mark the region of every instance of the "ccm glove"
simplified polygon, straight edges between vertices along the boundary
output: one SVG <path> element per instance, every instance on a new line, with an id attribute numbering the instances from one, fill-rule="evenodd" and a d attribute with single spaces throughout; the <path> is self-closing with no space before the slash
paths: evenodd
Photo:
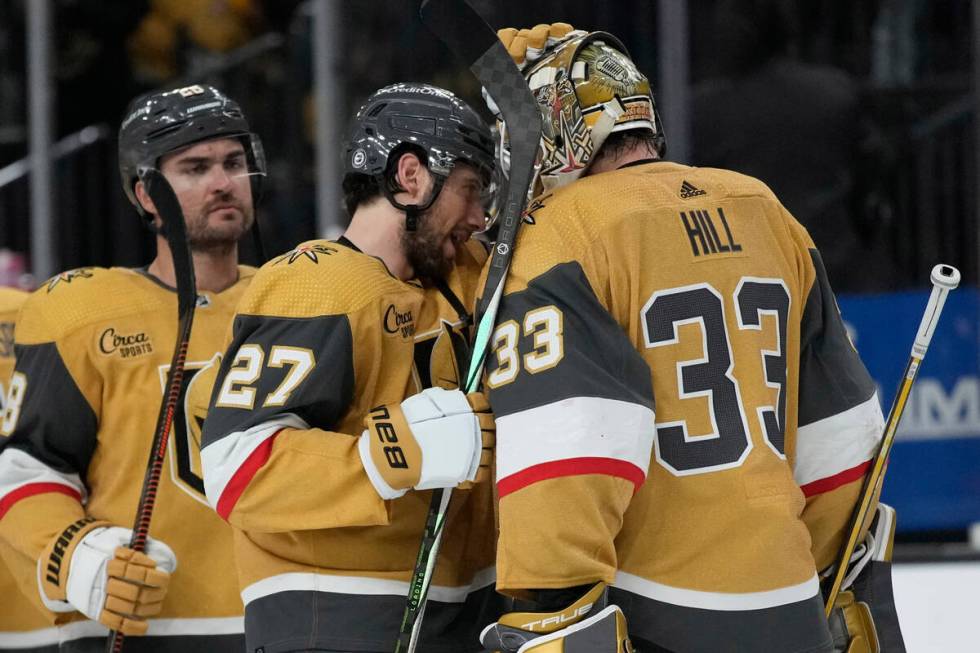
<path id="1" fill-rule="evenodd" d="M 46 607 L 56 612 L 78 611 L 109 628 L 127 635 L 144 635 L 148 626 L 146 618 L 160 613 L 171 575 L 176 567 L 175 553 L 163 542 L 147 538 L 146 553 L 139 553 L 128 547 L 132 534 L 131 529 L 114 526 L 107 522 L 86 518 L 73 523 L 49 543 L 39 561 L 38 571 L 41 597 Z"/>
<path id="2" fill-rule="evenodd" d="M 494 421 L 485 396 L 479 393 L 465 394 L 458 390 L 448 390 L 434 387 L 412 396 L 399 404 L 383 405 L 371 410 L 364 421 L 366 428 L 359 440 L 359 454 L 368 476 L 379 495 L 386 500 L 400 497 L 410 489 L 452 488 L 466 482 L 482 480 L 488 473 L 495 435 Z"/>

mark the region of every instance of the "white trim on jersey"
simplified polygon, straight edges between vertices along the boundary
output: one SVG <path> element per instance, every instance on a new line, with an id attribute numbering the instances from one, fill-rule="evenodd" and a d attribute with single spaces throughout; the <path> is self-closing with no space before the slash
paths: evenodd
<path id="1" fill-rule="evenodd" d="M 794 468 L 794 477 L 798 485 L 803 486 L 816 481 L 834 476 L 870 460 L 876 452 L 883 433 L 884 421 L 877 393 L 867 400 L 845 411 L 798 428 Z"/>
<path id="2" fill-rule="evenodd" d="M 409 582 L 403 581 L 366 577 L 308 573 L 287 573 L 269 577 L 251 584 L 241 592 L 244 605 L 261 598 L 287 591 L 310 591 L 367 596 L 389 595 L 394 596 L 408 596 Z M 490 567 L 476 573 L 471 584 L 453 587 L 436 585 L 430 587 L 428 598 L 433 601 L 448 603 L 461 603 L 473 592 L 493 584 L 496 580 L 496 568 Z"/>
<path id="3" fill-rule="evenodd" d="M 231 617 L 154 619 L 148 619 L 148 628 L 146 636 L 200 636 L 235 635 L 244 633 L 244 616 Z M 57 628 L 60 641 L 64 642 L 91 637 L 107 637 L 109 630 L 100 623 L 90 620 L 69 623 Z"/>
<path id="4" fill-rule="evenodd" d="M 58 644 L 59 640 L 58 628 L 54 627 L 48 627 L 40 629 L 28 631 L 0 631 L 0 651 L 7 649 L 24 649 L 54 645 Z"/>
<path id="5" fill-rule="evenodd" d="M 612 585 L 618 588 L 650 599 L 677 606 L 718 611 L 737 611 L 756 610 L 777 607 L 810 599 L 819 593 L 819 582 L 816 575 L 800 584 L 767 591 L 747 593 L 710 592 L 679 588 L 658 583 L 619 570 Z"/>
<path id="6" fill-rule="evenodd" d="M 87 492 L 78 474 L 68 474 L 57 471 L 31 455 L 19 449 L 7 447 L 0 455 L 0 502 L 15 492 L 30 485 L 47 484 L 64 485 L 80 495 L 83 505 L 87 498 Z"/>
<path id="7" fill-rule="evenodd" d="M 655 433 L 655 414 L 649 408 L 635 403 L 598 397 L 573 397 L 496 418 L 496 476 L 498 483 L 503 479 L 535 466 L 582 458 L 603 458 L 624 462 L 636 466 L 645 478 L 648 471 Z"/>
<path id="8" fill-rule="evenodd" d="M 205 493 L 211 506 L 216 509 L 224 491 L 249 456 L 265 441 L 283 428 L 310 429 L 309 425 L 295 414 L 289 413 L 281 415 L 277 415 L 274 420 L 263 422 L 244 431 L 233 432 L 201 449 L 201 459 L 204 481 Z"/>

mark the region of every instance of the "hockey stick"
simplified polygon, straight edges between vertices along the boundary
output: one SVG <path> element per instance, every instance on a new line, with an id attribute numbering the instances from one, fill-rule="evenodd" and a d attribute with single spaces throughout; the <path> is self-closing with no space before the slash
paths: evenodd
<path id="1" fill-rule="evenodd" d="M 479 383 L 518 228 L 521 224 L 542 130 L 540 110 L 522 75 L 494 31 L 465 0 L 423 0 L 420 11 L 422 20 L 469 68 L 497 105 L 510 133 L 511 163 L 506 201 L 500 214 L 500 230 L 490 259 L 488 275 L 475 314 L 477 326 L 472 356 L 464 387 L 466 393 L 475 391 Z M 433 494 L 408 594 L 405 611 L 394 653 L 416 651 L 427 596 L 440 544 L 452 490 L 436 489 Z"/>
<path id="2" fill-rule="evenodd" d="M 828 619 L 833 609 L 859 536 L 867 520 L 871 517 L 871 504 L 880 493 L 888 457 L 913 384 L 928 348 L 949 291 L 958 287 L 961 273 L 953 266 L 939 264 L 934 267 L 931 273 L 932 290 L 924 313 L 900 384 L 886 422 L 882 440 L 851 520 L 847 538 L 839 554 L 833 582 L 827 595 L 825 612 Z"/>
<path id="3" fill-rule="evenodd" d="M 178 309 L 178 323 L 177 336 L 153 439 L 134 524 L 130 547 L 136 551 L 144 552 L 170 433 L 182 386 L 185 363 L 197 297 L 194 270 L 188 245 L 183 213 L 176 195 L 164 176 L 158 170 L 150 169 L 140 175 L 148 194 L 156 207 L 163 222 L 163 231 L 170 249 L 176 278 Z M 112 631 L 107 642 L 107 653 L 119 653 L 123 648 L 124 635 L 118 631 Z"/>

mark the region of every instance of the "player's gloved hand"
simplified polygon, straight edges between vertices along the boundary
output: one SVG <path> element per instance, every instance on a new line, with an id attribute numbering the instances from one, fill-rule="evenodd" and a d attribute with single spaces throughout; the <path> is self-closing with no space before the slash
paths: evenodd
<path id="1" fill-rule="evenodd" d="M 504 653 L 547 653 L 553 651 L 589 651 L 593 653 L 634 653 L 628 636 L 626 620 L 620 608 L 614 605 L 606 605 L 606 583 L 598 582 L 576 600 L 555 611 L 541 611 L 513 612 L 502 615 L 498 621 L 487 626 L 480 634 L 481 644 L 487 649 Z"/>
<path id="2" fill-rule="evenodd" d="M 528 29 L 506 28 L 498 30 L 497 35 L 514 61 L 521 67 L 526 63 L 533 63 L 546 51 L 567 38 L 575 30 L 569 23 L 557 22 L 550 24 L 540 24 Z"/>
<path id="3" fill-rule="evenodd" d="M 558 44 L 584 32 L 574 29 L 569 23 L 558 22 L 550 24 L 540 24 L 530 29 L 504 28 L 497 31 L 497 35 L 518 67 L 522 69 L 538 60 L 545 53 Z M 488 108 L 495 117 L 501 120 L 501 113 L 492 97 L 483 89 L 482 94 Z"/>
<path id="4" fill-rule="evenodd" d="M 49 543 L 37 564 L 42 602 L 54 612 L 79 611 L 86 616 L 126 635 L 144 635 L 148 626 L 146 619 L 160 613 L 171 575 L 177 566 L 174 552 L 163 542 L 147 538 L 146 553 L 138 553 L 128 547 L 132 534 L 132 529 L 113 526 L 109 523 L 86 518 L 70 525 Z"/>
<path id="5" fill-rule="evenodd" d="M 364 421 L 366 427 L 358 442 L 361 460 L 369 478 L 382 499 L 392 499 L 402 496 L 410 489 L 452 488 L 466 482 L 478 480 L 478 472 L 485 476 L 489 467 L 495 435 L 494 421 L 485 397 L 477 392 L 467 395 L 458 390 L 447 390 L 438 387 L 427 389 L 397 404 L 384 405 L 372 409 Z"/>

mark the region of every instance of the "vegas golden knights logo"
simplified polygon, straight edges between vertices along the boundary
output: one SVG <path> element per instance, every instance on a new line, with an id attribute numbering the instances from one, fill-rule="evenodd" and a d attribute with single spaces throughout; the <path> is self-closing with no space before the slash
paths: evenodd
<path id="1" fill-rule="evenodd" d="M 438 329 L 417 335 L 415 345 L 415 367 L 417 374 L 418 391 L 431 387 L 440 387 L 446 389 L 455 389 L 460 386 L 469 364 L 470 351 L 466 336 L 462 330 L 460 322 L 452 323 L 442 320 Z"/>
<path id="2" fill-rule="evenodd" d="M 190 496 L 203 504 L 208 505 L 205 495 L 200 451 L 201 447 L 201 435 L 209 399 L 221 358 L 221 354 L 216 354 L 210 361 L 186 362 L 184 376 L 170 437 L 168 443 L 168 458 L 171 478 L 174 483 Z M 169 365 L 160 366 L 161 379 L 165 380 Z"/>

